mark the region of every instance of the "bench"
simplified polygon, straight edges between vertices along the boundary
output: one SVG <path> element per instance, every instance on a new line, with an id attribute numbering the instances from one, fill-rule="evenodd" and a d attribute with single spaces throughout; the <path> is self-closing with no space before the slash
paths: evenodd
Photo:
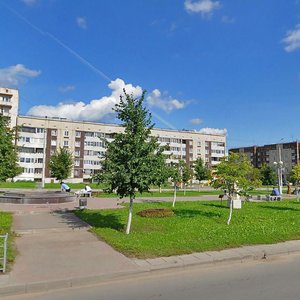
<path id="1" fill-rule="evenodd" d="M 91 197 L 92 195 L 92 191 L 78 191 L 76 192 L 75 193 L 77 197 L 83 196 L 81 197 Z"/>
<path id="2" fill-rule="evenodd" d="M 266 198 L 267 196 L 267 201 L 277 201 L 275 200 L 280 201 L 281 200 L 281 196 L 267 195 Z"/>

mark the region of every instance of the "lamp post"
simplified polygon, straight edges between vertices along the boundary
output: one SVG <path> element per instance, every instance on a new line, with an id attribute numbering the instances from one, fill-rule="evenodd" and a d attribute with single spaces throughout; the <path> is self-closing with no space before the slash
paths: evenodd
<path id="1" fill-rule="evenodd" d="M 280 195 L 282 195 L 282 184 L 283 179 L 282 181 L 283 166 L 283 162 L 281 160 L 278 162 L 274 162 L 274 166 L 277 168 L 278 182 L 278 187 Z"/>

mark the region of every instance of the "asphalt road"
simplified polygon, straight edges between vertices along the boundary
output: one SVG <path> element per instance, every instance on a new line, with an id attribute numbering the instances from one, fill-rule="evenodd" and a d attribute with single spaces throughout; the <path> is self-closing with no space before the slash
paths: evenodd
<path id="1" fill-rule="evenodd" d="M 234 299 L 241 300 L 256 300 L 260 299 L 267 300 L 287 300 L 291 299 L 295 300 L 300 299 L 300 254 L 295 255 L 291 255 L 270 260 L 255 261 L 247 263 L 239 263 L 206 267 L 196 267 L 183 269 L 173 269 L 165 271 L 154 272 L 149 274 L 136 276 L 119 280 L 104 282 L 94 286 L 75 288 L 53 291 L 46 293 L 20 295 L 1 298 L 5 300 L 51 300 L 55 299 L 64 300 L 103 300 L 131 300 L 136 299 L 141 300 L 145 299 L 157 300 L 191 300 L 195 299 L 216 300 L 230 300 Z"/>

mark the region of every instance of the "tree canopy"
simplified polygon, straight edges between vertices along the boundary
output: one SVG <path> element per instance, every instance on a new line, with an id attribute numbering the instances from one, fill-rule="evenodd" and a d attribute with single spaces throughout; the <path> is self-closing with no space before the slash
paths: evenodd
<path id="1" fill-rule="evenodd" d="M 0 181 L 5 181 L 8 179 L 12 179 L 16 176 L 22 172 L 22 168 L 18 164 L 18 150 L 16 144 L 16 140 L 17 138 L 15 129 L 10 129 L 9 127 L 7 118 L 0 114 Z"/>
<path id="2" fill-rule="evenodd" d="M 130 197 L 130 202 L 129 215 L 126 232 L 128 234 L 130 230 L 132 214 L 132 204 L 137 192 L 141 193 L 149 191 L 150 185 L 155 183 L 157 173 L 160 168 L 164 168 L 165 160 L 163 156 L 163 152 L 164 148 L 159 145 L 158 138 L 151 136 L 151 129 L 155 126 L 151 122 L 151 115 L 143 105 L 145 90 L 140 98 L 135 98 L 124 90 L 124 95 L 120 96 L 120 102 L 116 105 L 114 109 L 117 114 L 118 119 L 121 120 L 124 132 L 115 134 L 113 141 L 107 142 L 107 149 L 102 162 L 102 180 L 106 183 L 108 192 L 116 192 L 122 198 L 127 196 Z"/>
<path id="3" fill-rule="evenodd" d="M 67 178 L 71 175 L 71 171 L 73 166 L 73 158 L 72 154 L 67 148 L 61 147 L 50 157 L 49 165 L 51 176 L 51 177 L 55 177 L 57 180 L 61 181 Z"/>
<path id="4" fill-rule="evenodd" d="M 276 184 L 276 180 L 277 180 L 275 171 L 269 166 L 267 164 L 263 164 L 263 166 L 259 169 L 260 173 L 261 180 L 263 185 L 272 185 Z"/>
<path id="5" fill-rule="evenodd" d="M 205 165 L 203 159 L 199 157 L 196 161 L 195 160 L 193 165 L 194 169 L 194 175 L 195 177 L 199 182 L 203 180 L 207 180 L 210 179 L 210 171 Z"/>

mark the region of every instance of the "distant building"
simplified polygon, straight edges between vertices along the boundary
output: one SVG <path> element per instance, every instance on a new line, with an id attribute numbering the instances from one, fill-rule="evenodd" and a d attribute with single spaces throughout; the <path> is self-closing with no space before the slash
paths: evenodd
<path id="1" fill-rule="evenodd" d="M 18 94 L 16 90 L 6 89 L 1 89 L 2 93 L 2 97 L 10 97 L 10 102 L 9 109 L 5 111 L 11 119 L 11 126 L 19 125 L 19 138 L 17 143 L 20 148 L 19 159 L 20 166 L 23 167 L 23 173 L 14 179 L 17 180 L 32 180 L 50 182 L 54 179 L 50 177 L 50 172 L 48 167 L 48 163 L 51 156 L 59 147 L 66 147 L 73 153 L 74 159 L 74 165 L 71 176 L 68 180 L 70 182 L 81 182 L 87 180 L 101 169 L 100 161 L 106 150 L 106 146 L 101 138 L 112 141 L 115 133 L 123 132 L 124 128 L 119 125 L 77 121 L 68 120 L 63 118 L 35 117 L 27 116 L 18 116 Z M 190 164 L 199 157 L 210 167 L 218 163 L 221 158 L 225 156 L 226 142 L 226 135 L 220 135 L 204 134 L 194 131 L 181 131 L 154 128 L 152 131 L 153 136 L 157 136 L 159 141 L 163 145 L 169 144 L 170 150 L 165 152 L 168 156 L 167 162 L 178 162 L 181 158 Z"/>
<path id="2" fill-rule="evenodd" d="M 229 152 L 242 153 L 246 154 L 250 160 L 253 166 L 260 168 L 264 164 L 268 164 L 270 167 L 274 167 L 274 162 L 278 163 L 279 161 L 283 161 L 283 168 L 285 177 L 290 172 L 294 165 L 300 162 L 299 158 L 300 156 L 300 144 L 297 140 L 295 142 L 272 144 L 260 146 L 255 146 L 235 148 L 229 150 Z"/>

